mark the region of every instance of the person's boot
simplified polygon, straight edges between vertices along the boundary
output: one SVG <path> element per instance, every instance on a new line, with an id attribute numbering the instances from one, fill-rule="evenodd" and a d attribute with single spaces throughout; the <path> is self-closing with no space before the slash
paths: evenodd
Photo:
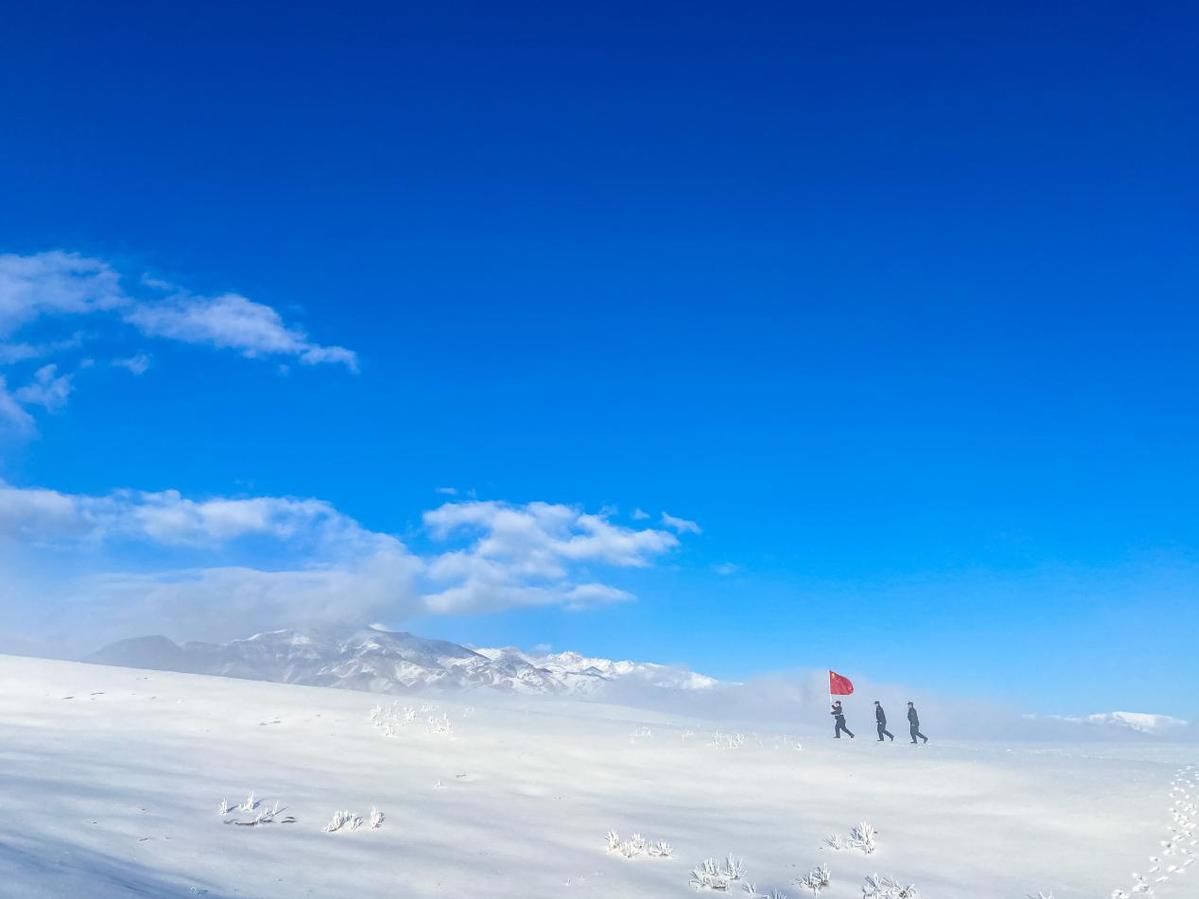
<path id="1" fill-rule="evenodd" d="M 894 739 L 894 736 L 892 735 L 890 735 L 890 739 L 893 743 Z"/>
<path id="2" fill-rule="evenodd" d="M 928 739 L 927 737 L 923 737 L 923 743 L 927 745 Z"/>

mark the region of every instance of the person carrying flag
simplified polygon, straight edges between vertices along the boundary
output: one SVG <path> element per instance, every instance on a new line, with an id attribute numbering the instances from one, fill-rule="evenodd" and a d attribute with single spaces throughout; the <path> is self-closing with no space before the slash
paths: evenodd
<path id="1" fill-rule="evenodd" d="M 833 703 L 831 714 L 835 719 L 835 738 L 840 740 L 842 731 L 848 734 L 851 739 L 855 737 L 854 733 L 849 730 L 846 724 L 842 703 L 838 700 Z"/>
<path id="2" fill-rule="evenodd" d="M 829 669 L 829 688 L 830 700 L 835 696 L 843 696 L 852 695 L 854 691 L 852 681 L 848 678 Z M 836 720 L 834 735 L 839 740 L 842 732 L 848 734 L 852 740 L 855 736 L 846 725 L 842 704 L 840 700 L 834 700 L 832 704 L 831 714 Z"/>

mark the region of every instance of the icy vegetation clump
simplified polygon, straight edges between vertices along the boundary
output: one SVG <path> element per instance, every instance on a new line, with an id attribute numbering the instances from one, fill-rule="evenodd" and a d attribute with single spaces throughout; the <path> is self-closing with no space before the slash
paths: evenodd
<path id="1" fill-rule="evenodd" d="M 892 878 L 873 874 L 866 877 L 862 889 L 863 899 L 919 899 L 918 891 L 914 884 L 903 885 Z"/>
<path id="2" fill-rule="evenodd" d="M 819 896 L 821 891 L 829 886 L 831 881 L 831 875 L 827 866 L 823 864 L 811 870 L 807 875 L 795 880 L 795 885 L 811 892 L 813 896 Z"/>
<path id="3" fill-rule="evenodd" d="M 610 830 L 606 835 L 607 851 L 630 859 L 641 855 L 645 855 L 655 858 L 671 858 L 674 850 L 670 844 L 662 840 L 651 842 L 638 833 L 633 834 L 630 839 L 622 841 L 617 833 Z"/>
<path id="4" fill-rule="evenodd" d="M 453 734 L 453 726 L 447 713 L 431 705 L 423 705 L 418 708 L 410 706 L 401 706 L 398 700 L 387 706 L 376 704 L 369 714 L 369 719 L 376 728 L 382 731 L 385 736 L 397 736 L 423 719 L 426 734 L 449 736 Z"/>
<path id="5" fill-rule="evenodd" d="M 728 892 L 732 884 L 742 879 L 744 875 L 744 868 L 743 861 L 730 853 L 722 863 L 713 858 L 707 859 L 693 869 L 690 883 L 696 890 L 708 890 L 722 892 Z"/>
<path id="6" fill-rule="evenodd" d="M 368 820 L 369 828 L 375 830 L 380 828 L 385 818 L 384 814 L 375 807 L 372 806 Z"/>
<path id="7" fill-rule="evenodd" d="M 277 800 L 270 809 L 263 807 L 261 802 L 255 798 L 254 793 L 250 793 L 246 799 L 236 808 L 230 806 L 227 800 L 222 800 L 218 810 L 219 814 L 225 819 L 223 823 L 241 826 L 257 826 L 275 823 L 285 809 Z M 295 822 L 295 817 L 282 818 L 281 823 L 290 824 Z M 248 819 L 244 819 L 236 812 L 245 812 L 251 815 Z"/>
<path id="8" fill-rule="evenodd" d="M 323 828 L 323 832 L 332 833 L 344 830 L 355 831 L 363 824 L 361 817 L 346 810 L 338 810 L 334 814 L 329 823 Z"/>
<path id="9" fill-rule="evenodd" d="M 830 835 L 825 841 L 827 846 L 838 851 L 853 849 L 859 850 L 865 854 L 873 854 L 877 848 L 877 832 L 872 825 L 867 822 L 863 821 L 853 827 L 850 832 L 848 838 L 844 838 L 839 835 Z"/>
<path id="10" fill-rule="evenodd" d="M 744 891 L 748 899 L 788 899 L 785 893 L 779 890 L 773 890 L 769 893 L 760 893 L 754 884 L 745 884 Z"/>
<path id="11" fill-rule="evenodd" d="M 652 738 L 653 734 L 651 728 L 645 726 L 634 729 L 629 736 L 629 740 L 631 744 L 635 744 L 641 740 Z"/>
<path id="12" fill-rule="evenodd" d="M 710 745 L 719 749 L 737 749 L 742 747 L 745 743 L 746 739 L 744 734 L 738 733 L 727 734 L 719 731 L 713 733 Z"/>

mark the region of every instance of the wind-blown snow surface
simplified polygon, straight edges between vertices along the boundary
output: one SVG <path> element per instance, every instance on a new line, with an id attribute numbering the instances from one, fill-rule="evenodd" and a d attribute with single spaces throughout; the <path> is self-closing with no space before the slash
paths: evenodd
<path id="1" fill-rule="evenodd" d="M 790 881 L 823 862 L 833 874 L 824 899 L 857 899 L 864 875 L 876 871 L 919 885 L 921 899 L 1016 899 L 1043 889 L 1061 899 L 1105 897 L 1148 866 L 1170 824 L 1171 783 L 1180 767 L 1195 762 L 1196 747 L 1160 743 L 1017 745 L 986 743 L 875 744 L 866 732 L 855 741 L 809 740 L 801 751 L 780 732 L 714 742 L 712 726 L 602 704 L 480 692 L 463 699 L 398 700 L 412 706 L 412 720 L 385 729 L 369 719 L 378 697 L 350 691 L 0 656 L 0 894 L 16 896 L 305 896 L 653 899 L 694 895 L 687 884 L 691 867 L 710 856 L 738 853 L 759 890 L 804 896 Z M 222 798 L 237 805 L 251 789 L 266 806 L 284 806 L 277 823 L 239 828 L 217 813 Z M 607 830 L 666 840 L 674 846 L 673 858 L 626 858 L 605 852 Z M 826 835 L 845 832 L 861 819 L 877 827 L 879 850 L 870 856 L 823 847 Z M 344 809 L 367 818 L 373 805 L 386 815 L 380 828 L 323 833 L 334 812 Z M 1199 865 L 1156 886 L 1162 899 L 1196 895 Z"/>

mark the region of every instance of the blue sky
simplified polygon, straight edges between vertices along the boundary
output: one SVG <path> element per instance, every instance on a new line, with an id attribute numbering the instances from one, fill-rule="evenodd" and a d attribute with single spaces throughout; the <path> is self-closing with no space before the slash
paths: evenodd
<path id="1" fill-rule="evenodd" d="M 1195 715 L 1199 581 L 1196 257 L 1199 16 L 1181 4 L 867 8 L 845 13 L 813 5 L 554 5 L 320 6 L 182 7 L 56 4 L 11 10 L 0 40 L 0 253 L 8 254 L 8 322 L 0 273 L 0 344 L 28 348 L 2 361 L 0 472 L 12 509 L 0 513 L 0 558 L 11 570 L 8 631 L 37 646 L 49 607 L 82 639 L 149 624 L 177 635 L 342 611 L 453 639 L 567 648 L 684 663 L 722 677 L 830 665 L 871 679 L 1009 700 L 1032 710 L 1075 712 L 1121 707 Z M 244 573 L 286 572 L 300 579 L 246 589 Z M 428 513 L 448 502 L 457 522 L 439 535 Z M 370 596 L 344 608 L 334 595 L 349 590 Z M 532 542 L 483 545 L 519 531 Z"/>

